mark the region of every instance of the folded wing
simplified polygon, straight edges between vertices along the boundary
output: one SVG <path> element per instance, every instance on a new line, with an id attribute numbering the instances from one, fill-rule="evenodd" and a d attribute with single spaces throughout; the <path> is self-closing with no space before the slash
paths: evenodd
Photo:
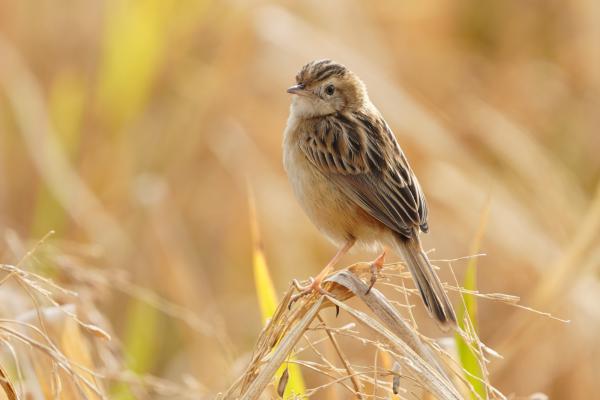
<path id="1" fill-rule="evenodd" d="M 339 113 L 316 120 L 305 126 L 300 146 L 307 158 L 329 179 L 338 186 L 340 190 L 372 216 L 400 235 L 408 239 L 414 235 L 415 227 L 427 232 L 427 205 L 420 186 L 392 132 L 381 117 L 372 117 L 364 113 L 354 113 L 347 115 Z"/>

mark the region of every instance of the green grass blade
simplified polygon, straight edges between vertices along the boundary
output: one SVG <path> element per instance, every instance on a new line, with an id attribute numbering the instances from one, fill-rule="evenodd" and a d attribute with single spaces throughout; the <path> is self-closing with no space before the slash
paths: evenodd
<path id="1" fill-rule="evenodd" d="M 124 343 L 124 350 L 127 360 L 126 362 L 128 369 L 137 374 L 142 375 L 151 372 L 157 360 L 157 351 L 160 334 L 160 316 L 158 311 L 153 307 L 140 300 L 132 300 L 129 304 L 129 309 L 127 315 L 127 324 Z M 131 400 L 136 398 L 129 389 L 127 384 L 120 384 L 113 387 L 111 398 L 117 400 Z"/>
<path id="2" fill-rule="evenodd" d="M 258 223 L 255 206 L 254 199 L 251 191 L 249 191 L 250 221 L 253 243 L 253 270 L 257 296 L 260 307 L 263 324 L 266 324 L 276 310 L 278 303 L 276 292 L 272 281 L 261 244 Z M 290 363 L 281 366 L 275 375 L 276 382 L 279 382 L 287 366 L 289 376 L 283 398 L 290 399 L 296 396 L 303 397 L 306 391 L 304 381 L 300 367 L 296 364 Z"/>
<path id="3" fill-rule="evenodd" d="M 477 355 L 463 338 L 459 334 L 455 334 L 455 339 L 459 357 L 462 368 L 466 371 L 465 376 L 467 380 L 473 387 L 475 393 L 471 393 L 471 398 L 478 399 L 477 395 L 484 399 L 488 398 L 487 388 L 485 383 L 487 379 L 480 365 L 480 361 Z M 462 297 L 463 301 L 458 312 L 458 323 L 460 328 L 465 331 L 474 330 L 474 334 L 478 331 L 477 302 L 475 295 L 463 292 Z M 489 213 L 490 203 L 489 198 L 481 213 L 478 229 L 474 237 L 470 247 L 470 254 L 475 254 L 479 252 L 486 227 Z M 471 291 L 477 291 L 477 256 L 469 259 L 463 285 L 464 288 Z M 471 324 L 465 324 L 465 316 L 467 316 Z"/>

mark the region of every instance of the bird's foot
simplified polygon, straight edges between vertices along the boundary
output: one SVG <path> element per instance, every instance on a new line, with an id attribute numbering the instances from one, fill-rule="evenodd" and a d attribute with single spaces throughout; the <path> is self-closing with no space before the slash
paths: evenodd
<path id="1" fill-rule="evenodd" d="M 324 289 L 322 287 L 322 277 L 318 276 L 315 278 L 309 277 L 309 283 L 303 286 L 299 281 L 295 279 L 292 281 L 294 286 L 298 291 L 298 293 L 292 296 L 288 305 L 288 309 L 291 309 L 292 305 L 301 298 L 314 292 L 325 293 Z"/>
<path id="2" fill-rule="evenodd" d="M 386 251 L 384 250 L 375 260 L 370 263 L 371 277 L 369 286 L 365 294 L 369 294 L 371 290 L 375 283 L 376 283 L 379 272 L 382 268 L 384 264 L 384 262 Z"/>

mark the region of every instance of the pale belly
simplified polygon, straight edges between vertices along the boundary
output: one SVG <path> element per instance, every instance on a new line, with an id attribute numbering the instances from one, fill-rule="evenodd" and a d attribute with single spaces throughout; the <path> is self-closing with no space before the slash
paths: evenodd
<path id="1" fill-rule="evenodd" d="M 298 147 L 291 146 L 287 149 L 284 145 L 284 166 L 296 197 L 304 210 L 315 226 L 333 242 L 338 245 L 354 238 L 358 244 L 369 246 L 376 245 L 384 238 L 386 231 L 381 224 L 369 215 L 359 206 L 355 204 L 310 163 Z"/>

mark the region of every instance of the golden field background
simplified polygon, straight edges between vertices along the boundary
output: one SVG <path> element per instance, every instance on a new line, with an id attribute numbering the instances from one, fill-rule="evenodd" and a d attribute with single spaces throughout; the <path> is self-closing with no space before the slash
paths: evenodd
<path id="1" fill-rule="evenodd" d="M 491 382 L 508 395 L 525 396 L 541 391 L 553 399 L 590 399 L 598 397 L 600 359 L 600 4 L 596 0 L 552 1 L 378 1 L 281 2 L 124 0 L 93 1 L 1 0 L 0 5 L 0 263 L 15 264 L 51 230 L 56 231 L 20 266 L 76 288 L 84 280 L 82 301 L 99 306 L 88 318 L 111 332 L 115 354 L 125 354 L 122 363 L 135 372 L 185 383 L 191 392 L 209 397 L 226 388 L 243 368 L 262 325 L 251 270 L 252 254 L 247 202 L 247 181 L 254 189 L 265 252 L 279 293 L 294 279 L 317 273 L 335 251 L 309 222 L 293 198 L 281 164 L 281 142 L 290 100 L 285 91 L 302 65 L 314 58 L 332 58 L 347 65 L 366 82 L 371 97 L 395 132 L 420 180 L 429 202 L 431 233 L 423 238 L 434 259 L 453 259 L 467 256 L 488 198 L 491 209 L 478 263 L 478 286 L 481 292 L 520 295 L 522 304 L 571 321 L 567 324 L 501 303 L 479 302 L 480 338 L 504 357 L 490 364 Z M 3 279 L 3 318 L 15 318 L 33 308 L 27 297 L 19 301 Z M 416 315 L 425 334 L 441 336 L 417 300 Z M 373 253 L 354 251 L 341 264 L 374 258 Z M 99 275 L 97 282 L 74 277 L 70 268 Z M 451 263 L 460 283 L 466 266 L 465 260 Z M 446 262 L 438 262 L 444 280 L 453 281 Z M 137 398 L 179 398 L 177 394 L 141 395 Z M 307 372 L 306 381 L 314 385 L 320 379 Z M 0 362 L 7 369 L 11 359 L 2 354 Z M 111 388 L 115 398 L 131 396 Z"/>

